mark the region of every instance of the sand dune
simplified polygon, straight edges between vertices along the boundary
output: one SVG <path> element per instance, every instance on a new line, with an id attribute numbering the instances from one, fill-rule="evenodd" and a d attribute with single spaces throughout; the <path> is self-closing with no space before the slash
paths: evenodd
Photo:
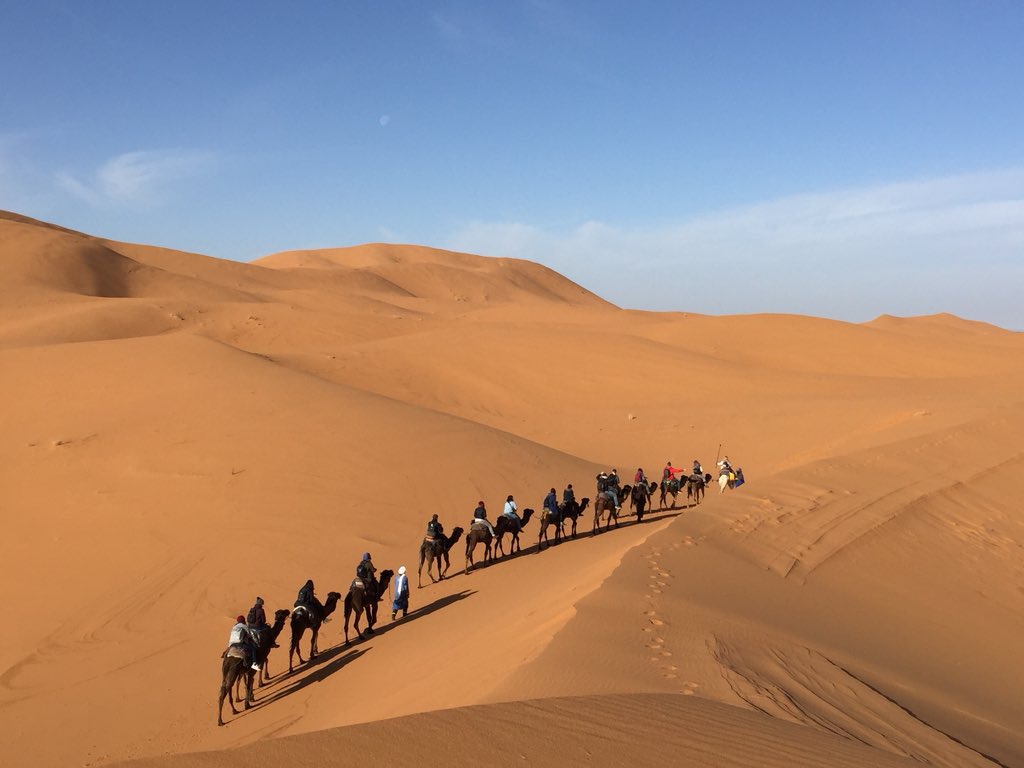
<path id="1" fill-rule="evenodd" d="M 251 264 L 92 237 L 9 213 L 0 216 L 0 356 L 5 438 L 0 447 L 0 499 L 5 537 L 0 596 L 6 605 L 53 602 L 19 615 L 0 652 L 0 763 L 57 766 L 146 758 L 139 765 L 228 765 L 277 757 L 297 766 L 372 754 L 390 764 L 437 756 L 449 763 L 688 761 L 695 765 L 1024 765 L 1019 641 L 1024 624 L 1024 520 L 1018 507 L 1024 342 L 1021 334 L 950 316 L 878 319 L 861 325 L 797 316 L 710 316 L 620 310 L 540 265 L 411 246 L 376 245 L 274 254 Z M 413 614 L 346 648 L 340 615 L 324 626 L 319 662 L 286 677 L 288 628 L 269 662 L 275 678 L 252 711 L 215 727 L 220 654 L 232 622 L 260 593 L 271 609 L 290 607 L 300 584 L 313 577 L 320 593 L 345 590 L 364 549 L 384 568 L 412 565 L 427 518 L 436 511 L 448 527 L 465 526 L 480 497 L 496 516 L 506 493 L 537 509 L 547 488 L 573 482 L 579 496 L 593 496 L 594 472 L 614 465 L 627 480 L 640 464 L 654 477 L 666 463 L 712 462 L 720 451 L 746 470 L 747 486 L 634 524 L 591 538 L 592 516 L 580 521 L 581 538 L 536 555 L 536 522 L 524 531 L 524 555 L 413 592 Z M 452 552 L 453 573 L 464 565 L 461 541 Z"/>

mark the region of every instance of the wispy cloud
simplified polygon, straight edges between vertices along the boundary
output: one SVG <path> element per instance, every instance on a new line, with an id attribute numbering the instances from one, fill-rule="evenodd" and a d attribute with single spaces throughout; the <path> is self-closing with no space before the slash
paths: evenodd
<path id="1" fill-rule="evenodd" d="M 213 154 L 196 150 L 166 149 L 129 152 L 115 156 L 104 163 L 88 178 L 84 180 L 68 172 L 58 172 L 55 176 L 58 187 L 97 207 L 108 206 L 148 207 L 162 202 L 172 186 L 181 181 L 196 177 L 207 171 L 213 162 Z"/>
<path id="2" fill-rule="evenodd" d="M 450 235 L 447 246 L 486 254 L 516 256 L 546 263 L 613 301 L 627 306 L 714 312 L 790 311 L 861 320 L 881 312 L 912 313 L 944 310 L 978 314 L 993 309 L 985 296 L 1012 301 L 1001 284 L 981 280 L 981 269 L 989 269 L 1007 279 L 1024 281 L 1024 169 L 1012 169 L 793 196 L 709 213 L 644 228 L 623 228 L 601 221 L 588 221 L 568 231 L 553 231 L 518 222 L 471 222 Z M 1024 313 L 1017 311 L 1018 320 L 998 319 L 1024 328 Z"/>

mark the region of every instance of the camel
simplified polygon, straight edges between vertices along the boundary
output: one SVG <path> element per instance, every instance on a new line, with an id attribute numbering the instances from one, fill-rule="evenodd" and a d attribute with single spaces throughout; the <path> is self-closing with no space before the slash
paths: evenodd
<path id="1" fill-rule="evenodd" d="M 341 597 L 341 593 L 332 591 L 328 595 L 320 610 L 313 616 L 303 605 L 292 610 L 290 623 L 291 627 L 291 641 L 289 651 L 289 673 L 293 672 L 293 666 L 292 662 L 293 654 L 297 654 L 300 664 L 304 663 L 299 646 L 301 638 L 307 628 L 312 629 L 312 634 L 309 659 L 312 660 L 318 653 L 317 642 L 320 626 L 335 609 Z"/>
<path id="2" fill-rule="evenodd" d="M 470 567 L 474 565 L 473 554 L 477 544 L 482 543 L 485 545 L 485 549 L 483 563 L 486 564 L 489 560 L 493 560 L 492 543 L 493 538 L 489 529 L 483 525 L 471 525 L 469 532 L 466 538 L 466 557 L 465 574 L 469 575 Z"/>
<path id="3" fill-rule="evenodd" d="M 743 484 L 743 470 L 738 469 L 733 472 L 723 472 L 718 477 L 718 493 L 724 494 L 726 488 L 733 488 Z"/>
<path id="4" fill-rule="evenodd" d="M 709 472 L 704 475 L 694 474 L 688 478 L 687 487 L 687 498 L 693 498 L 698 505 L 705 494 L 707 485 L 711 483 L 712 477 Z"/>
<path id="5" fill-rule="evenodd" d="M 539 519 L 539 532 L 537 553 L 541 552 L 542 544 L 547 543 L 550 547 L 550 542 L 547 532 L 547 528 L 552 524 L 555 528 L 555 543 L 558 543 L 563 533 L 562 525 L 563 521 L 562 516 L 561 505 L 557 514 L 547 509 L 543 509 Z"/>
<path id="6" fill-rule="evenodd" d="M 669 481 L 663 479 L 660 484 L 659 511 L 665 508 L 666 495 L 670 494 L 672 498 L 671 510 L 676 508 L 676 498 L 681 488 L 681 482 L 678 478 L 673 478 Z"/>
<path id="7" fill-rule="evenodd" d="M 425 561 L 427 564 L 428 575 L 433 583 L 443 579 L 450 566 L 449 555 L 450 550 L 463 534 L 464 529 L 456 526 L 448 538 L 432 539 L 425 537 L 420 547 L 419 557 L 418 588 L 422 588 L 422 569 Z M 431 568 L 435 561 L 437 565 L 438 579 L 434 579 Z M 444 568 L 442 572 L 441 563 L 444 559 Z"/>
<path id="8" fill-rule="evenodd" d="M 287 609 L 278 609 L 274 615 L 274 624 L 257 635 L 258 641 L 254 655 L 255 662 L 261 666 L 257 679 L 257 684 L 261 687 L 269 681 L 268 658 L 270 650 L 275 647 L 276 641 L 282 630 L 286 620 L 291 612 Z M 236 679 L 236 686 L 241 684 L 242 679 L 240 675 Z M 240 698 L 239 691 L 236 687 L 235 698 Z"/>
<path id="9" fill-rule="evenodd" d="M 615 523 L 615 527 L 619 528 L 618 514 L 618 510 L 615 503 L 612 502 L 605 493 L 599 494 L 594 504 L 595 514 L 592 534 L 596 535 L 600 530 L 600 523 L 605 511 L 608 510 L 608 520 L 605 526 L 605 531 L 609 528 L 613 519 Z M 618 507 L 621 507 L 622 502 L 626 499 L 631 491 L 631 486 L 627 484 L 620 489 L 617 494 Z"/>
<path id="10" fill-rule="evenodd" d="M 590 501 L 589 497 L 585 497 L 579 502 L 572 502 L 568 504 L 564 504 L 560 506 L 563 525 L 567 519 L 571 521 L 571 527 L 570 534 L 574 540 L 577 536 L 577 522 L 589 505 Z"/>
<path id="11" fill-rule="evenodd" d="M 246 689 L 246 695 L 243 706 L 247 710 L 251 708 L 253 701 L 253 682 L 255 674 L 250 665 L 246 663 L 244 651 L 239 648 L 232 646 L 225 653 L 222 663 L 222 683 L 220 689 L 218 708 L 218 725 L 223 727 L 224 723 L 222 713 L 224 700 L 227 696 L 233 715 L 238 715 L 239 711 L 235 708 L 231 690 L 238 679 L 244 677 Z"/>
<path id="12" fill-rule="evenodd" d="M 373 628 L 377 619 L 377 606 L 385 593 L 394 574 L 392 570 L 386 569 L 381 572 L 379 582 L 375 590 L 362 586 L 359 580 L 354 581 L 344 601 L 344 623 L 345 645 L 350 645 L 348 631 L 350 619 L 354 613 L 354 628 L 360 640 L 366 638 L 359 627 L 359 621 L 365 610 L 367 618 L 367 634 L 373 634 Z M 452 538 L 461 537 L 462 529 L 456 528 Z M 361 586 L 355 586 L 358 581 Z"/>
<path id="13" fill-rule="evenodd" d="M 497 552 L 504 556 L 504 552 L 502 543 L 504 535 L 507 533 L 511 535 L 510 551 L 510 555 L 521 549 L 519 539 L 519 535 L 521 531 L 527 524 L 535 512 L 532 508 L 523 509 L 522 524 L 519 530 L 514 530 L 514 521 L 509 517 L 503 514 L 498 516 L 498 520 L 495 524 L 496 540 L 496 548 Z"/>

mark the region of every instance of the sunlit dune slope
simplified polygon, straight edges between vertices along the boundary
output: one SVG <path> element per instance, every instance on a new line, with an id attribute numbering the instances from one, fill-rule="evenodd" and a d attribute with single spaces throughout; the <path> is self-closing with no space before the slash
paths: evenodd
<path id="1" fill-rule="evenodd" d="M 0 765 L 66 766 L 208 750 L 174 765 L 233 765 L 240 759 L 282 759 L 296 738 L 312 755 L 374 743 L 390 763 L 424 759 L 429 732 L 457 729 L 444 761 L 468 766 L 485 743 L 478 724 L 518 717 L 532 725 L 499 735 L 494 754 L 564 762 L 639 749 L 653 760 L 684 751 L 695 764 L 735 764 L 767 754 L 765 765 L 898 765 L 906 756 L 938 765 L 1024 765 L 1016 640 L 1024 627 L 1024 533 L 1019 497 L 1024 335 L 949 316 L 878 319 L 864 325 L 780 314 L 725 317 L 621 310 L 540 265 L 411 246 L 376 245 L 277 254 L 247 265 L 158 247 L 105 240 L 11 214 L 0 214 L 0 523 L 3 527 L 0 597 L 7 606 L 42 597 L 46 606 L 11 624 L 0 650 Z M 269 609 L 290 608 L 300 584 L 312 577 L 319 595 L 346 591 L 361 553 L 371 551 L 379 569 L 408 565 L 413 579 L 426 520 L 436 512 L 449 530 L 467 524 L 478 499 L 496 516 L 507 494 L 536 510 L 550 487 L 593 498 L 595 472 L 615 466 L 627 482 L 640 465 L 654 478 L 667 461 L 686 469 L 698 457 L 707 470 L 725 453 L 747 473 L 746 487 L 678 505 L 592 538 L 592 511 L 579 520 L 580 538 L 539 553 L 536 517 L 523 531 L 523 554 L 464 575 L 464 541 L 453 545 L 449 579 L 413 590 L 411 615 L 346 648 L 340 611 L 322 628 L 319 660 L 286 676 L 288 626 L 271 656 L 272 685 L 257 692 L 258 707 L 216 728 L 220 658 L 233 618 L 261 594 Z"/>

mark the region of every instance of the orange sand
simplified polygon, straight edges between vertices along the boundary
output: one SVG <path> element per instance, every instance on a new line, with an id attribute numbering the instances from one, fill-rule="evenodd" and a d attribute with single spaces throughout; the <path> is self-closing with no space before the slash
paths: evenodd
<path id="1" fill-rule="evenodd" d="M 16 609 L 0 651 L 0 765 L 96 765 L 140 758 L 139 766 L 332 765 L 426 761 L 449 765 L 671 764 L 789 766 L 1024 765 L 1024 517 L 1018 499 L 1024 459 L 1024 335 L 954 317 L 880 318 L 865 325 L 780 315 L 719 317 L 620 310 L 539 264 L 385 244 L 274 255 L 249 264 L 99 239 L 0 211 L 0 507 L 4 529 L 0 601 Z M 416 551 L 431 512 L 449 528 L 467 523 L 478 498 L 497 516 L 506 493 L 537 509 L 550 486 L 593 497 L 595 471 L 615 466 L 627 482 L 639 464 L 656 477 L 667 459 L 687 468 L 696 456 L 710 469 L 719 445 L 748 476 L 745 487 L 664 512 L 593 538 L 589 513 L 576 540 L 535 554 L 537 523 L 524 530 L 524 554 L 463 576 L 462 542 L 452 550 L 453 578 L 416 590 Z M 342 616 L 324 625 L 318 662 L 286 676 L 288 628 L 270 658 L 271 686 L 257 690 L 257 707 L 216 727 L 221 653 L 234 617 L 263 595 L 268 611 L 290 606 L 304 580 L 343 592 L 367 548 L 380 568 L 411 568 L 413 614 L 393 625 L 385 615 L 374 638 L 342 648 Z"/>

